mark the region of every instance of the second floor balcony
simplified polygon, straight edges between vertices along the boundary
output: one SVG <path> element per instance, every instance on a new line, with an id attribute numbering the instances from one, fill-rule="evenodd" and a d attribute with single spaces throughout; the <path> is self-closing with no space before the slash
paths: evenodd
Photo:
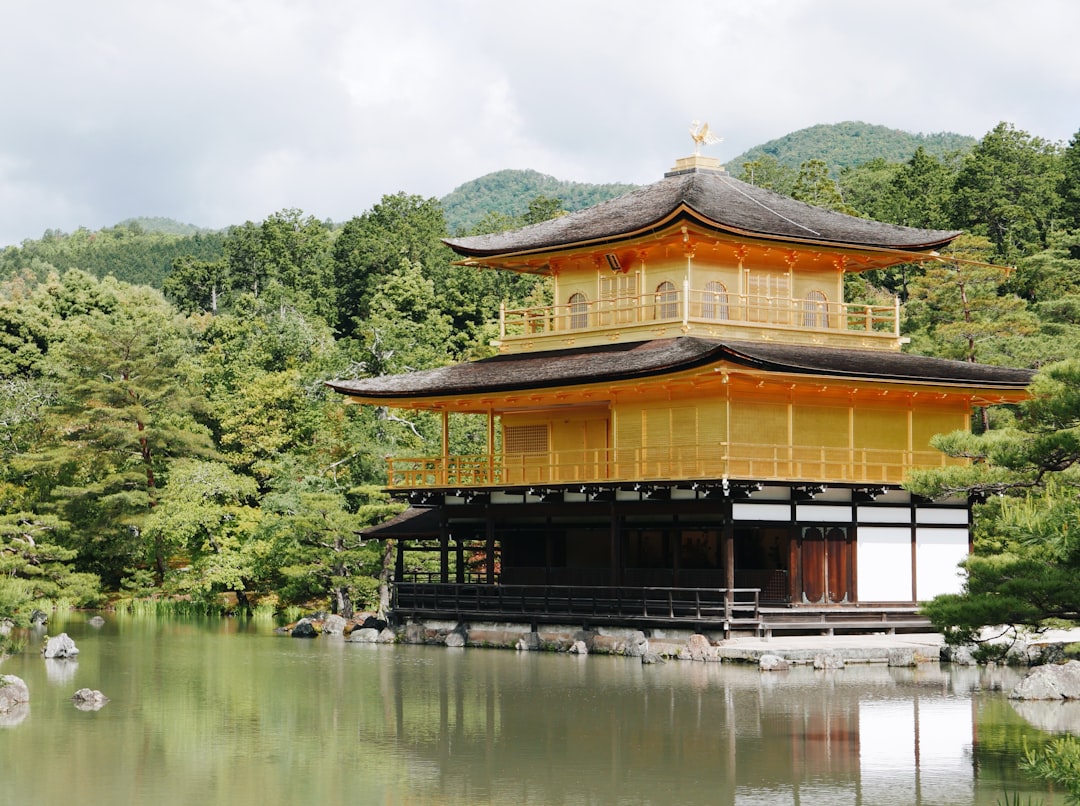
<path id="1" fill-rule="evenodd" d="M 591 300 L 574 293 L 566 303 L 526 308 L 500 310 L 500 343 L 509 351 L 556 349 L 590 340 L 636 340 L 684 335 L 747 340 L 771 340 L 896 350 L 904 341 L 900 335 L 900 308 L 898 298 L 888 305 L 832 302 L 816 291 L 803 298 L 777 297 L 694 288 L 667 283 L 665 287 L 646 293 Z"/>
<path id="2" fill-rule="evenodd" d="M 709 445 L 688 445 L 659 448 L 583 449 L 542 453 L 516 453 L 388 458 L 388 488 L 400 490 L 452 488 L 475 489 L 557 484 L 624 484 L 730 478 L 781 481 L 900 484 L 912 468 L 928 468 L 964 463 L 934 450 L 902 450 L 819 447 L 744 442 Z"/>

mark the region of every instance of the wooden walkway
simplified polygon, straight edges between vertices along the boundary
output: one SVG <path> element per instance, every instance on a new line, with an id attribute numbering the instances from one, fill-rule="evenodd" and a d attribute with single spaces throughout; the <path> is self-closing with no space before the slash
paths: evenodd
<path id="1" fill-rule="evenodd" d="M 535 624 L 572 623 L 584 626 L 664 627 L 723 632 L 726 638 L 733 633 L 748 634 L 768 639 L 774 635 L 816 634 L 821 635 L 914 632 L 931 632 L 930 622 L 913 606 L 865 605 L 784 606 L 776 607 L 761 606 L 759 588 L 730 589 L 718 588 L 631 587 L 430 583 L 399 583 L 394 586 L 393 613 L 397 619 L 452 619 L 458 621 L 502 621 Z"/>

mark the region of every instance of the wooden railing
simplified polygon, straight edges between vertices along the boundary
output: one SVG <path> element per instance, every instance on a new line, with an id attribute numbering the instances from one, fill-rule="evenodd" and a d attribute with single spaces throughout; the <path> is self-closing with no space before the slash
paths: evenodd
<path id="1" fill-rule="evenodd" d="M 398 616 L 433 616 L 463 619 L 527 619 L 588 621 L 594 623 L 616 622 L 657 623 L 698 622 L 753 625 L 760 624 L 758 588 L 736 588 L 722 588 L 618 587 L 539 585 L 496 585 L 443 583 L 431 584 L 397 583 L 393 592 L 393 609 Z"/>
<path id="2" fill-rule="evenodd" d="M 395 489 L 440 488 L 473 488 L 554 484 L 693 480 L 725 477 L 793 481 L 900 483 L 911 468 L 929 468 L 963 463 L 934 450 L 916 451 L 855 448 L 810 447 L 756 443 L 722 443 L 711 445 L 690 444 L 660 448 L 555 451 L 543 454 L 453 455 L 446 457 L 388 457 L 388 487 Z"/>
<path id="3" fill-rule="evenodd" d="M 874 334 L 898 338 L 900 334 L 899 300 L 888 306 L 820 301 L 809 299 L 779 298 L 684 288 L 670 291 L 518 309 L 500 309 L 500 340 L 528 339 L 543 335 L 623 328 L 631 325 L 670 323 L 713 325 L 731 324 L 812 331 Z"/>

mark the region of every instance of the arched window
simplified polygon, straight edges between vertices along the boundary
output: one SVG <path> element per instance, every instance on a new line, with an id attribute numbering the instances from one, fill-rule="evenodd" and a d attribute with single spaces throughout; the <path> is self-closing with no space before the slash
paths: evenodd
<path id="1" fill-rule="evenodd" d="M 582 329 L 588 327 L 588 303 L 584 294 L 579 292 L 573 294 L 569 299 L 569 325 L 571 329 Z"/>
<path id="2" fill-rule="evenodd" d="M 729 311 L 727 290 L 723 283 L 716 281 L 710 281 L 705 286 L 702 309 L 702 316 L 706 319 L 729 319 Z"/>
<path id="3" fill-rule="evenodd" d="M 803 303 L 803 326 L 811 328 L 828 328 L 828 303 L 825 294 L 820 291 L 809 291 Z"/>
<path id="4" fill-rule="evenodd" d="M 672 319 L 677 317 L 679 313 L 678 306 L 678 299 L 675 285 L 669 281 L 664 281 L 657 286 L 656 291 L 657 315 L 657 319 Z"/>

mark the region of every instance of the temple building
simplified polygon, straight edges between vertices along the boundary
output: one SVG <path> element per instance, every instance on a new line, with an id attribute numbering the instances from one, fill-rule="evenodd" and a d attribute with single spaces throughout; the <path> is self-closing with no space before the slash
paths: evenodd
<path id="1" fill-rule="evenodd" d="M 439 455 L 388 458 L 388 489 L 412 504 L 407 512 L 370 534 L 399 539 L 395 607 L 399 616 L 601 624 L 694 626 L 729 633 L 821 623 L 840 630 L 916 626 L 916 603 L 961 587 L 957 564 L 970 550 L 970 502 L 918 500 L 900 486 L 908 471 L 955 462 L 929 446 L 932 435 L 968 428 L 973 408 L 1023 400 L 1031 372 L 903 353 L 898 300 L 872 304 L 844 301 L 845 274 L 945 258 L 938 253 L 961 233 L 894 226 L 824 210 L 736 180 L 714 159 L 696 155 L 679 161 L 662 180 L 616 199 L 520 230 L 446 240 L 466 266 L 550 277 L 551 304 L 500 311 L 498 355 L 483 360 L 401 375 L 331 382 L 331 387 L 360 404 L 436 412 L 444 425 Z M 455 418 L 470 418 L 483 443 L 464 455 L 451 449 Z M 411 578 L 409 552 L 423 550 L 440 557 L 436 574 Z"/>

